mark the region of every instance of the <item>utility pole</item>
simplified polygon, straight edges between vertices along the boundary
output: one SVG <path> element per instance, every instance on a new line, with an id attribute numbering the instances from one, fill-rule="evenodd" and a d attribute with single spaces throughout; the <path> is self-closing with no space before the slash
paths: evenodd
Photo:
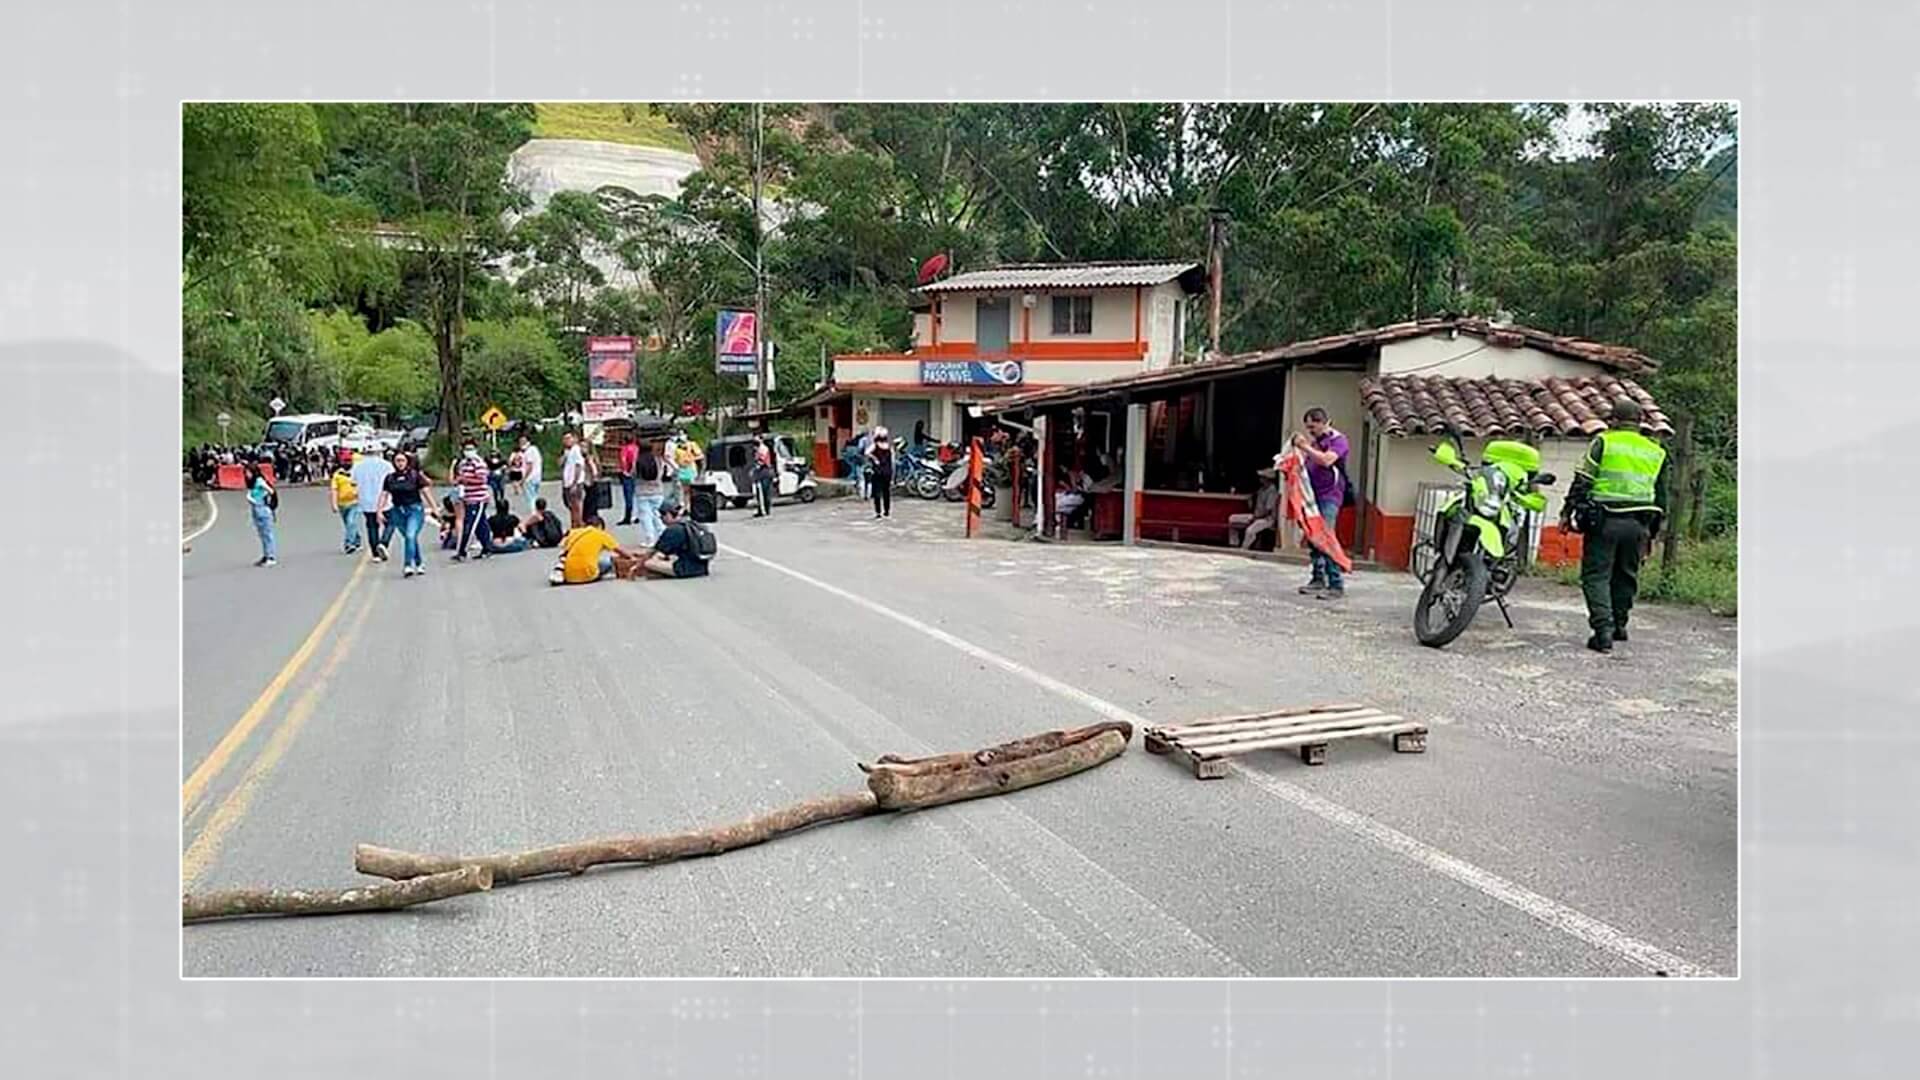
<path id="1" fill-rule="evenodd" d="M 1210 285 L 1209 348 L 1211 354 L 1218 355 L 1221 350 L 1221 322 L 1224 263 L 1225 229 L 1226 214 L 1221 209 L 1210 210 L 1208 236 Z"/>
<path id="2" fill-rule="evenodd" d="M 753 124 L 752 142 L 753 152 L 752 205 L 755 243 L 754 250 L 756 365 L 756 411 L 764 413 L 768 407 L 768 373 L 766 321 L 766 296 L 763 257 L 762 184 L 762 104 L 756 101 L 752 106 Z"/>

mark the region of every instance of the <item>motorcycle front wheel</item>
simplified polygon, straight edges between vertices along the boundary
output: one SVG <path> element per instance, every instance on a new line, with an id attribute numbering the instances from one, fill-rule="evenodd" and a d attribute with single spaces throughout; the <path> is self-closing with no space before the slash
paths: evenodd
<path id="1" fill-rule="evenodd" d="M 1414 623 L 1416 638 L 1423 645 L 1436 648 L 1444 647 L 1460 635 L 1470 625 L 1487 593 L 1489 567 L 1476 548 L 1469 548 L 1459 553 L 1451 564 L 1434 567 L 1416 604 Z"/>
<path id="2" fill-rule="evenodd" d="M 926 471 L 915 475 L 912 488 L 914 494 L 920 498 L 927 500 L 934 500 L 940 498 L 942 489 L 942 479 L 931 471 Z"/>

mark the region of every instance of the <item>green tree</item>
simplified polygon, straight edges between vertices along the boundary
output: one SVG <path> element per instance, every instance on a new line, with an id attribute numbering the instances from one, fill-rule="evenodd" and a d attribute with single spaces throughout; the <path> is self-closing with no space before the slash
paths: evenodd
<path id="1" fill-rule="evenodd" d="M 526 206 L 528 199 L 507 177 L 508 156 L 529 137 L 534 116 L 531 104 L 402 104 L 326 106 L 321 114 L 334 152 L 327 174 L 328 187 L 373 209 L 384 224 L 407 272 L 408 308 L 427 330 L 435 346 L 441 428 L 452 437 L 466 411 L 462 377 L 470 297 L 489 264 L 509 250 L 507 215 Z"/>
<path id="2" fill-rule="evenodd" d="M 462 424 L 475 422 L 486 405 L 496 405 L 513 417 L 549 416 L 577 400 L 584 379 L 584 359 L 575 364 L 557 343 L 547 324 L 541 319 L 524 317 L 502 322 L 477 321 L 470 324 L 465 341 L 465 369 L 473 407 L 454 424 L 454 431 Z"/>
<path id="3" fill-rule="evenodd" d="M 513 228 L 509 241 L 516 250 L 512 263 L 520 272 L 516 287 L 562 319 L 562 326 L 581 325 L 589 296 L 608 282 L 597 261 L 610 257 L 615 237 L 614 221 L 595 194 L 565 191 L 555 193 L 542 211 L 520 220 Z"/>

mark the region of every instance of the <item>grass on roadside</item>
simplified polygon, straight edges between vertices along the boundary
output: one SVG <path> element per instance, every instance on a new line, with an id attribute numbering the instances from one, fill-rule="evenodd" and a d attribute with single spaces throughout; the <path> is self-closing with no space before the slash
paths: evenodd
<path id="1" fill-rule="evenodd" d="M 237 445 L 258 442 L 264 431 L 265 419 L 259 415 L 234 411 L 231 415 L 232 422 L 223 441 L 221 430 L 215 419 L 216 413 L 208 415 L 183 415 L 182 450 L 205 443 L 216 444 L 227 442 Z"/>
<path id="2" fill-rule="evenodd" d="M 536 103 L 535 137 L 591 140 L 630 145 L 659 147 L 689 153 L 695 150 L 691 141 L 664 116 L 652 110 L 647 103 Z"/>
<path id="3" fill-rule="evenodd" d="M 1737 533 L 1730 532 L 1700 541 L 1681 541 L 1671 573 L 1662 560 L 1659 545 L 1655 544 L 1655 554 L 1641 568 L 1639 599 L 1703 607 L 1716 615 L 1735 616 L 1738 612 Z M 1562 583 L 1578 587 L 1580 567 L 1576 564 L 1550 569 L 1550 575 Z"/>

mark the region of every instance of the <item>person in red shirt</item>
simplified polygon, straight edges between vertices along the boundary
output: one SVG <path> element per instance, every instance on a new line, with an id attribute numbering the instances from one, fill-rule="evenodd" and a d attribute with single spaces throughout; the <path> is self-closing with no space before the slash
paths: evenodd
<path id="1" fill-rule="evenodd" d="M 624 503 L 624 517 L 616 524 L 625 525 L 634 523 L 635 494 L 636 490 L 636 471 L 640 452 L 638 442 L 633 434 L 627 434 L 624 439 L 620 452 L 620 474 Z"/>

